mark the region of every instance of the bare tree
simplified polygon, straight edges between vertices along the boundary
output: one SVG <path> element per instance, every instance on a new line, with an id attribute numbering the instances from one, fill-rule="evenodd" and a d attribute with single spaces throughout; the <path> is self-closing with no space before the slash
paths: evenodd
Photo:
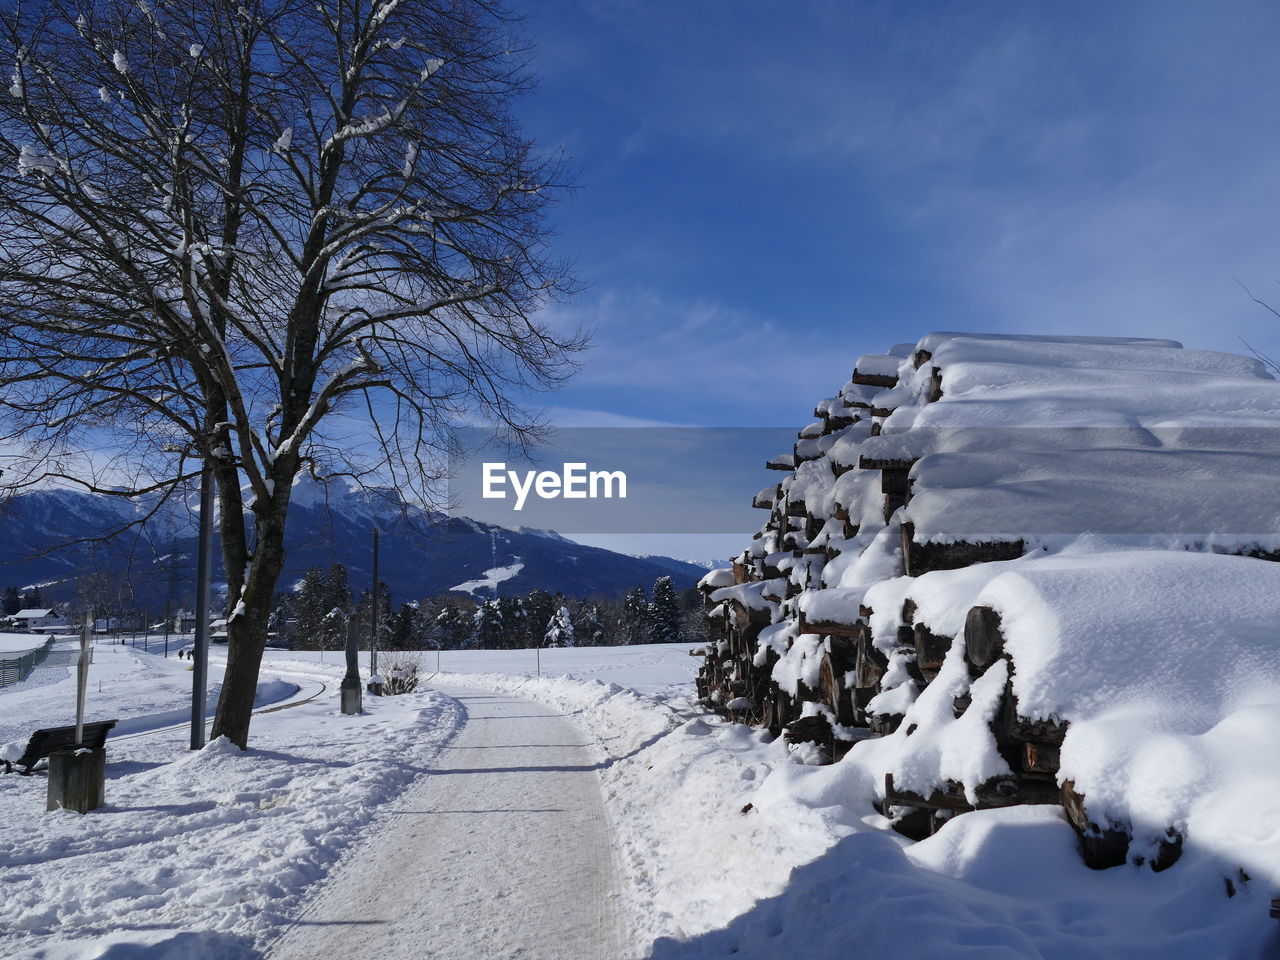
<path id="1" fill-rule="evenodd" d="M 245 747 L 270 608 L 283 558 L 283 538 L 292 484 L 299 472 L 379 478 L 431 502 L 449 422 L 466 414 L 526 439 L 538 426 L 520 407 L 529 389 L 553 387 L 571 373 L 581 334 L 556 331 L 535 319 L 540 307 L 572 286 L 567 269 L 548 255 L 544 210 L 563 182 L 560 166 L 523 137 L 512 115 L 513 101 L 529 88 L 528 52 L 503 6 L 482 0 L 24 0 L 0 8 L 13 81 L 0 100 L 0 438 L 18 447 L 5 480 L 14 488 L 55 479 L 122 496 L 149 493 L 157 505 L 208 466 L 215 476 L 230 617 L 227 673 L 213 731 Z"/>

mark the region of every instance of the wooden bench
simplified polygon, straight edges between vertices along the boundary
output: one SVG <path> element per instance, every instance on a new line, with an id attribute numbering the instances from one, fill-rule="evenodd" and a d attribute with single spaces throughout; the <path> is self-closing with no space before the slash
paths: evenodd
<path id="1" fill-rule="evenodd" d="M 80 746 L 87 749 L 101 750 L 110 731 L 117 723 L 117 719 L 83 724 L 83 743 L 78 745 L 76 741 L 76 726 L 69 726 L 36 730 L 32 735 L 22 756 L 14 761 L 2 760 L 6 773 L 11 773 L 16 765 L 22 775 L 30 775 L 39 761 L 48 757 L 52 753 L 61 749 Z"/>

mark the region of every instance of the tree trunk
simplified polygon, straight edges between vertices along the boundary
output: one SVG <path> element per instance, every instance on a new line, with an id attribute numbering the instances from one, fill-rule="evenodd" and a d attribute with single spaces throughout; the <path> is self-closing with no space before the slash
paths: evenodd
<path id="1" fill-rule="evenodd" d="M 284 529 L 288 490 L 285 486 L 283 502 L 276 500 L 264 505 L 255 522 L 256 547 L 241 598 L 232 597 L 232 615 L 228 622 L 228 652 L 226 672 L 212 731 L 212 737 L 224 736 L 243 749 L 247 749 L 249 728 L 262 658 L 266 643 L 268 619 L 275 590 L 284 563 Z M 243 602 L 243 611 L 236 616 L 236 604 Z"/>

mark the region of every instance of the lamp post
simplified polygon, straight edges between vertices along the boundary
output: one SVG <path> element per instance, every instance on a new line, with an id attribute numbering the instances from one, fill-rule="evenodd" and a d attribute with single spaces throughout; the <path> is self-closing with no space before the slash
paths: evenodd
<path id="1" fill-rule="evenodd" d="M 195 643 L 192 653 L 193 667 L 190 749 L 197 750 L 205 746 L 205 727 L 207 688 L 209 629 L 210 584 L 212 572 L 212 544 L 213 474 L 206 460 L 201 476 L 198 549 L 197 563 Z"/>
<path id="2" fill-rule="evenodd" d="M 370 664 L 371 677 L 368 691 L 375 695 L 381 695 L 383 685 L 379 676 L 377 663 L 378 651 L 379 573 L 380 532 L 375 522 L 373 530 L 373 543 L 372 586 L 370 607 L 371 611 Z"/>

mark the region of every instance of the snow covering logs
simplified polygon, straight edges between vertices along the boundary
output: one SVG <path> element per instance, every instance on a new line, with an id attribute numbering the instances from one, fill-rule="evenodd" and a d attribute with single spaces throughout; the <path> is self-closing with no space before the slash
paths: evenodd
<path id="1" fill-rule="evenodd" d="M 859 357 L 850 382 L 819 405 L 791 451 L 766 464 L 786 475 L 753 499 L 769 518 L 740 557 L 701 580 L 712 637 L 697 683 L 703 702 L 724 715 L 783 734 L 797 761 L 854 762 L 867 767 L 878 787 L 880 808 L 902 834 L 919 839 L 965 811 L 1022 804 L 1059 804 L 1078 833 L 1084 861 L 1098 868 L 1130 861 L 1165 870 L 1191 841 L 1249 862 L 1248 838 L 1273 835 L 1266 821 L 1280 788 L 1280 567 L 1280 475 L 1280 385 L 1250 357 L 1183 349 L 1174 341 L 933 333 L 881 355 Z"/>

